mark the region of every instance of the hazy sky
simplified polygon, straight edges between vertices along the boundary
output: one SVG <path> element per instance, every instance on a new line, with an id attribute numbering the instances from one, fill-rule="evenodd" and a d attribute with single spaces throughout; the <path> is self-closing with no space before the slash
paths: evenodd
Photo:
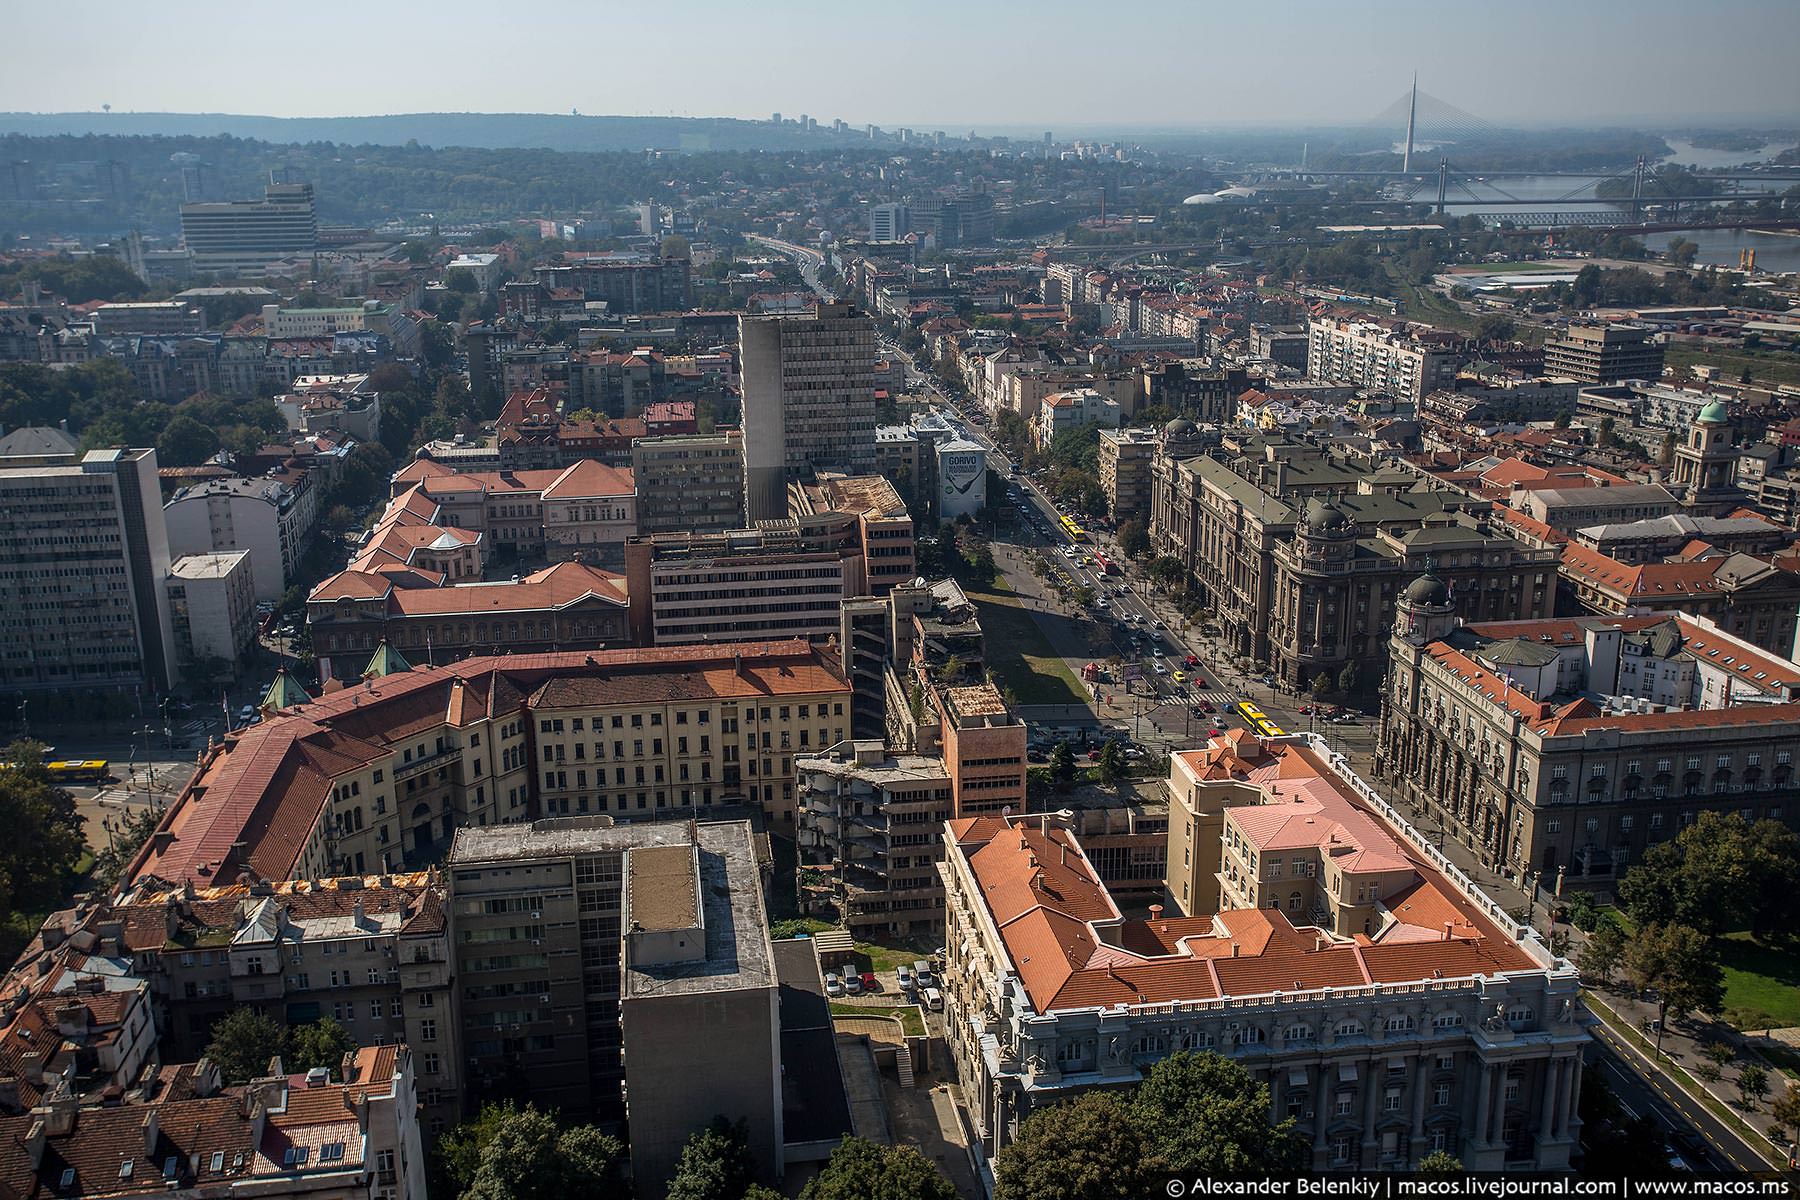
<path id="1" fill-rule="evenodd" d="M 690 0 L 368 3 L 316 0 L 304 5 L 186 0 L 178 4 L 88 0 L 80 5 L 9 3 L 0 68 L 0 111 L 194 111 L 325 116 L 426 111 L 522 111 L 763 117 L 772 111 L 897 126 L 1161 127 L 1270 122 L 1360 123 L 1398 97 L 1416 67 L 1423 89 L 1490 121 L 1587 123 L 1640 113 L 1662 120 L 1753 114 L 1800 124 L 1800 0 L 1036 0 L 1030 3 L 948 0 Z"/>

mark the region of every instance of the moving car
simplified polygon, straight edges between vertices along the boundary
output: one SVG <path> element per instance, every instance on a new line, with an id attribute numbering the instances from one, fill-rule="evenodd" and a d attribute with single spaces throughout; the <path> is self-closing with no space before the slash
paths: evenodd
<path id="1" fill-rule="evenodd" d="M 1173 675 L 1173 681 L 1177 684 L 1187 684 L 1188 678 L 1184 670 L 1176 670 Z"/>

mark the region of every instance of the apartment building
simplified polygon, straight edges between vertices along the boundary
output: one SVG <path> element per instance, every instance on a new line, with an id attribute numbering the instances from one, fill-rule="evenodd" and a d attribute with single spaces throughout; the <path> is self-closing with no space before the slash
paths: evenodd
<path id="1" fill-rule="evenodd" d="M 468 655 L 505 651 L 528 654 L 630 645 L 629 601 L 623 576 L 571 560 L 510 580 L 449 582 L 394 568 L 345 570 L 325 579 L 308 595 L 305 610 L 321 683 L 334 679 L 355 683 L 379 646 L 404 661 L 453 663 Z"/>
<path id="2" fill-rule="evenodd" d="M 827 469 L 865 476 L 874 466 L 876 340 L 873 320 L 849 304 L 820 304 L 806 317 L 740 317 L 739 326 L 743 403 L 747 519 L 754 521 L 785 516 L 787 481 Z"/>
<path id="3" fill-rule="evenodd" d="M 942 826 L 952 816 L 952 783 L 941 759 L 933 756 L 890 752 L 881 740 L 847 741 L 795 761 L 799 794 L 797 837 L 802 870 L 823 872 L 825 883 L 807 888 L 809 906 L 824 901 L 860 940 L 875 940 L 891 936 L 931 938 L 943 932 L 942 887 L 935 865 L 943 858 Z"/>
<path id="4" fill-rule="evenodd" d="M 129 334 L 172 335 L 199 333 L 204 329 L 204 313 L 198 306 L 178 299 L 165 301 L 117 302 L 100 304 L 91 314 L 94 332 L 101 336 L 115 336 Z"/>
<path id="5" fill-rule="evenodd" d="M 1697 617 L 1676 613 L 1459 624 L 1445 583 L 1425 575 L 1408 588 L 1397 610 L 1376 763 L 1399 790 L 1498 873 L 1549 892 L 1561 887 L 1608 887 L 1652 845 L 1672 838 L 1704 809 L 1800 823 L 1792 759 L 1800 727 L 1800 668 Z"/>
<path id="6" fill-rule="evenodd" d="M 744 528 L 744 466 L 742 433 L 732 430 L 710 435 L 694 434 L 633 439 L 631 450 L 632 475 L 637 489 L 637 530 L 640 535 L 689 532 L 705 534 Z"/>
<path id="7" fill-rule="evenodd" d="M 787 520 L 803 538 L 818 540 L 830 538 L 859 551 L 863 560 L 868 594 L 884 595 L 893 587 L 916 579 L 916 548 L 914 524 L 903 500 L 889 481 L 877 475 L 845 476 L 823 473 L 816 483 L 796 483 L 789 486 Z"/>
<path id="8" fill-rule="evenodd" d="M 316 535 L 323 484 L 309 471 L 290 481 L 269 476 L 210 480 L 178 489 L 162 509 L 172 553 L 177 557 L 237 552 L 247 552 L 258 601 L 276 601 L 282 597 Z"/>
<path id="9" fill-rule="evenodd" d="M 1579 1128 L 1580 1055 L 1587 1041 L 1576 970 L 1483 894 L 1315 737 L 1262 742 L 1237 732 L 1176 756 L 1171 768 L 1170 882 L 1196 902 L 1170 915 L 1154 904 L 1145 920 L 1125 916 L 1077 839 L 1056 815 L 990 816 L 949 822 L 945 836 L 947 1040 L 965 1084 L 980 1150 L 990 1157 L 1010 1142 L 1031 1112 L 1086 1090 L 1136 1085 L 1154 1063 L 1180 1050 L 1227 1054 L 1270 1090 L 1270 1121 L 1292 1118 L 1306 1139 L 1313 1171 L 1405 1169 L 1439 1150 L 1478 1170 L 1566 1170 Z M 1252 853 L 1269 904 L 1236 907 L 1248 884 L 1215 908 L 1200 903 L 1199 881 L 1245 869 Z M 1315 885 L 1341 864 L 1352 871 L 1348 896 Z M 1380 854 L 1382 869 L 1358 878 L 1360 860 Z M 1333 825 L 1356 841 L 1331 842 L 1320 830 Z M 1296 882 L 1304 903 L 1289 906 Z"/>
<path id="10" fill-rule="evenodd" d="M 426 865 L 439 860 L 459 827 L 514 823 L 542 815 L 609 813 L 624 819 L 667 818 L 740 803 L 761 803 L 770 817 L 792 828 L 794 755 L 847 737 L 849 688 L 835 659 L 801 640 L 702 646 L 476 657 L 445 667 L 415 665 L 280 712 L 212 747 L 128 875 L 210 886 L 248 868 L 265 879 L 289 879 Z"/>
<path id="11" fill-rule="evenodd" d="M 1048 449 L 1059 437 L 1091 425 L 1098 425 L 1104 428 L 1117 428 L 1120 418 L 1119 404 L 1090 388 L 1077 388 L 1046 395 L 1042 401 L 1032 429 L 1039 449 Z"/>
<path id="12" fill-rule="evenodd" d="M 778 527 L 705 534 L 672 533 L 631 538 L 626 545 L 626 590 L 629 595 L 632 639 L 642 645 L 666 645 L 774 637 L 802 637 L 821 643 L 837 635 L 842 601 L 867 593 L 866 567 L 860 553 L 834 539 L 815 541 Z"/>
<path id="13" fill-rule="evenodd" d="M 172 556 L 161 503 L 155 450 L 116 448 L 90 451 L 83 456 L 44 453 L 19 460 L 0 459 L 0 604 L 5 643 L 0 650 L 0 691 L 65 690 L 110 687 L 164 691 L 176 683 L 174 636 L 166 586 Z"/>
<path id="14" fill-rule="evenodd" d="M 231 275 L 260 273 L 268 264 L 293 255 L 307 253 L 318 247 L 318 225 L 313 187 L 306 183 L 270 183 L 261 200 L 183 203 L 179 211 L 182 239 L 191 256 L 194 272 Z"/>
<path id="15" fill-rule="evenodd" d="M 566 255 L 561 263 L 539 266 L 534 269 L 535 280 L 550 290 L 573 290 L 589 301 L 604 301 L 610 313 L 663 313 L 682 312 L 693 306 L 690 297 L 690 265 L 688 260 L 619 252 Z"/>
<path id="16" fill-rule="evenodd" d="M 1354 661 L 1362 685 L 1376 681 L 1397 594 L 1430 561 L 1456 577 L 1457 606 L 1470 619 L 1495 619 L 1520 612 L 1547 615 L 1554 611 L 1556 553 L 1523 544 L 1485 517 L 1493 502 L 1440 487 L 1390 462 L 1278 438 L 1247 438 L 1233 450 L 1177 456 L 1191 444 L 1171 443 L 1168 435 L 1152 466 L 1151 538 L 1158 552 L 1181 561 L 1206 595 L 1233 654 L 1268 664 L 1292 687 L 1307 687 L 1323 672 L 1336 678 Z"/>
<path id="17" fill-rule="evenodd" d="M 1321 317 L 1308 323 L 1307 375 L 1314 380 L 1341 384 L 1417 403 L 1427 395 L 1447 386 L 1468 354 L 1461 349 L 1420 340 L 1372 321 Z"/>
<path id="18" fill-rule="evenodd" d="M 18 1116 L 0 1116 L 0 1138 L 19 1152 L 0 1156 L 0 1190 L 10 1195 L 125 1199 L 149 1194 L 187 1196 L 246 1194 L 334 1200 L 424 1200 L 426 1160 L 419 1131 L 410 1052 L 390 1045 L 347 1054 L 335 1083 L 323 1069 L 308 1074 L 275 1074 L 238 1087 L 222 1087 L 217 1066 L 205 1061 L 173 1068 L 124 1093 L 119 1102 L 89 1108 L 60 1091 Z"/>
<path id="19" fill-rule="evenodd" d="M 1576 542 L 1561 547 L 1560 571 L 1564 584 L 1582 610 L 1602 616 L 1668 611 L 1704 617 L 1723 630 L 1781 658 L 1791 658 L 1795 649 L 1796 615 L 1800 613 L 1800 574 L 1770 559 L 1739 552 L 1728 553 L 1698 541 L 1693 550 L 1670 560 L 1627 564 Z"/>
<path id="20" fill-rule="evenodd" d="M 907 205 L 900 203 L 871 204 L 869 212 L 869 240 L 873 242 L 893 242 L 901 240 L 911 231 L 911 212 Z"/>
<path id="21" fill-rule="evenodd" d="M 776 988 L 761 885 L 748 822 L 615 825 L 603 818 L 571 818 L 460 832 L 450 858 L 451 901 L 460 935 L 456 959 L 472 1081 L 482 1088 L 515 1087 L 540 1104 L 607 1122 L 630 1121 L 633 1170 L 640 1189 L 666 1186 L 685 1140 L 719 1115 L 745 1122 L 760 1175 L 773 1179 L 780 1169 L 782 1108 Z"/>
<path id="22" fill-rule="evenodd" d="M 1152 460 L 1161 441 L 1160 432 L 1141 428 L 1101 429 L 1099 436 L 1098 473 L 1101 486 L 1106 495 L 1109 516 L 1117 523 L 1133 518 L 1148 521 L 1152 499 L 1151 478 Z"/>
<path id="23" fill-rule="evenodd" d="M 178 671 L 186 678 L 203 664 L 210 670 L 221 664 L 235 679 L 239 657 L 255 642 L 257 621 L 255 587 L 247 551 L 187 556 L 173 561 L 165 584 L 173 638 L 171 645 Z M 210 682 L 210 673 L 199 678 Z"/>
<path id="24" fill-rule="evenodd" d="M 1646 326 L 1573 321 L 1560 335 L 1547 338 L 1544 345 L 1544 366 L 1548 374 L 1570 378 L 1584 384 L 1608 384 L 1627 379 L 1655 381 L 1661 378 L 1664 366 L 1664 347 L 1653 330 Z"/>
<path id="25" fill-rule="evenodd" d="M 523 557 L 542 556 L 553 562 L 575 560 L 598 566 L 617 566 L 622 562 L 624 541 L 638 531 L 636 486 L 631 471 L 584 459 L 559 469 L 485 472 L 464 472 L 428 459 L 418 459 L 395 475 L 388 516 L 404 522 L 479 531 L 493 548 L 510 548 Z M 396 510 L 408 510 L 413 518 L 396 517 Z"/>

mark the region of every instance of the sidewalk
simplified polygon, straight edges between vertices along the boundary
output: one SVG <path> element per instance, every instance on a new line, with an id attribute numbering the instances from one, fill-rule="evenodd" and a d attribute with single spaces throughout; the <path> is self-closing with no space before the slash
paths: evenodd
<path id="1" fill-rule="evenodd" d="M 1662 1034 L 1660 1055 L 1656 1049 L 1656 1035 L 1648 1028 L 1656 1016 L 1656 1006 L 1641 1001 L 1619 989 L 1590 987 L 1583 991 L 1587 1004 L 1611 1031 L 1632 1047 L 1648 1065 L 1698 1101 L 1762 1157 L 1785 1156 L 1791 1144 L 1786 1136 L 1773 1140 L 1768 1135 L 1776 1126 L 1769 1112 L 1769 1104 L 1797 1080 L 1755 1052 L 1754 1041 L 1723 1024 L 1698 1015 L 1684 1021 L 1668 1021 Z M 1752 1111 L 1741 1108 L 1737 1081 L 1742 1068 L 1753 1063 L 1767 1070 L 1769 1091 Z M 1733 1047 L 1737 1057 L 1723 1065 L 1718 1081 L 1703 1080 L 1698 1072 L 1712 1064 L 1703 1052 L 1706 1043 L 1717 1041 Z"/>

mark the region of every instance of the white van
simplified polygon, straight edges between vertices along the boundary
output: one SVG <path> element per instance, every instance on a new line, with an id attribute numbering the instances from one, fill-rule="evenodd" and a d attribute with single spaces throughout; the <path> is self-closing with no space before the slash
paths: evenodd
<path id="1" fill-rule="evenodd" d="M 934 987 L 928 987 L 922 990 L 922 999 L 925 1007 L 931 1011 L 942 1011 L 944 1007 L 944 1001 L 941 991 Z"/>

